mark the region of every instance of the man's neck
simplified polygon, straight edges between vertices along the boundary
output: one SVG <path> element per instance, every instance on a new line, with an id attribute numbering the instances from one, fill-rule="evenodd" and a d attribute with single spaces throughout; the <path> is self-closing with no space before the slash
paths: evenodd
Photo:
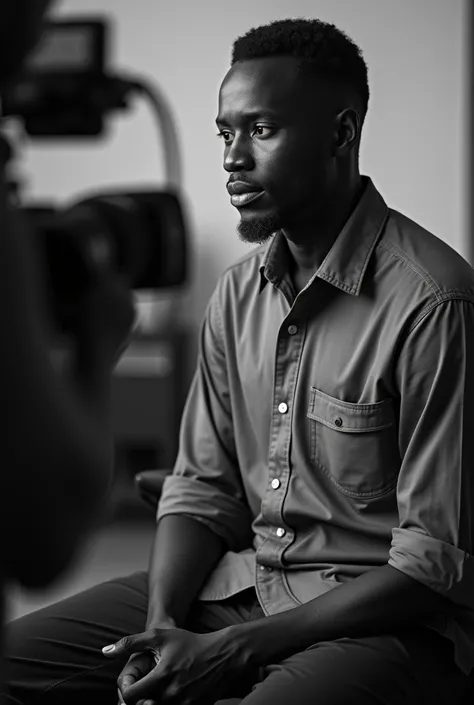
<path id="1" fill-rule="evenodd" d="M 291 254 L 290 267 L 290 275 L 297 292 L 301 291 L 317 270 L 326 256 L 361 198 L 364 187 L 364 183 L 360 175 L 345 195 L 336 201 L 323 222 L 310 224 L 306 233 L 301 231 L 296 234 L 283 231 Z"/>

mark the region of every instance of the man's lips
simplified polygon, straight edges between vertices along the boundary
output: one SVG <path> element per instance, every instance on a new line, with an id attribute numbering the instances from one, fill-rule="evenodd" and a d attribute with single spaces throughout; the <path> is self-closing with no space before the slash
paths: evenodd
<path id="1" fill-rule="evenodd" d="M 245 182 L 238 181 L 227 184 L 227 189 L 231 197 L 231 203 L 235 206 L 243 206 L 252 202 L 261 196 L 264 192 L 261 188 Z"/>
<path id="2" fill-rule="evenodd" d="M 257 192 L 250 192 L 239 194 L 235 194 L 231 196 L 231 202 L 233 206 L 239 207 L 244 206 L 254 201 L 263 195 L 265 191 L 261 191 Z"/>
<path id="3" fill-rule="evenodd" d="M 235 194 L 242 194 L 252 192 L 260 192 L 263 190 L 259 187 L 245 182 L 239 181 L 235 181 L 227 184 L 227 190 L 232 197 Z"/>

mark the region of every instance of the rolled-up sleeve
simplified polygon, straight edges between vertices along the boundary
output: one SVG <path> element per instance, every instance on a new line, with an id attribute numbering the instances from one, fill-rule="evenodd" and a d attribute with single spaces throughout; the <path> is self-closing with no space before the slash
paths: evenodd
<path id="1" fill-rule="evenodd" d="M 459 298 L 453 298 L 438 303 L 422 315 L 405 340 L 396 363 L 396 378 L 400 393 L 399 442 L 402 461 L 397 488 L 399 526 L 393 530 L 389 564 L 459 605 L 474 608 L 474 349 L 474 302 Z"/>
<path id="2" fill-rule="evenodd" d="M 221 279 L 208 305 L 201 329 L 197 367 L 188 395 L 181 423 L 179 450 L 173 474 L 166 478 L 157 512 L 157 520 L 168 514 L 188 515 L 204 523 L 225 540 L 230 550 L 239 551 L 252 544 L 252 517 L 244 492 L 235 446 L 232 413 L 223 336 L 222 315 L 219 299 Z"/>

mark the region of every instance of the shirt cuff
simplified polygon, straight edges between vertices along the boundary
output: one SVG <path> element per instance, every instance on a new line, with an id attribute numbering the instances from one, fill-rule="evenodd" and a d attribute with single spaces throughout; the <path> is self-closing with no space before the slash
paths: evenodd
<path id="1" fill-rule="evenodd" d="M 436 592 L 456 603 L 474 609 L 474 559 L 471 555 L 452 545 L 417 531 L 398 528 L 394 528 L 388 564 L 432 589 Z"/>
<path id="2" fill-rule="evenodd" d="M 172 514 L 187 515 L 203 522 L 217 534 L 223 538 L 230 550 L 238 552 L 252 545 L 252 519 L 249 508 L 241 501 L 223 492 L 212 484 L 197 479 L 174 475 L 170 475 L 165 480 L 156 515 L 157 522 L 164 516 Z"/>
<path id="3" fill-rule="evenodd" d="M 186 516 L 196 521 L 197 521 L 206 526 L 215 533 L 220 534 L 220 530 L 219 526 L 213 521 L 207 518 L 203 517 L 199 515 L 187 513 L 180 513 L 180 516 Z"/>

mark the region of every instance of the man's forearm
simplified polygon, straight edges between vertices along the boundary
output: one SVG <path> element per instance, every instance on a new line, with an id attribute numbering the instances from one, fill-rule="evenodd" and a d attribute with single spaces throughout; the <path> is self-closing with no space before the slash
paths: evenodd
<path id="1" fill-rule="evenodd" d="M 196 598 L 206 579 L 227 550 L 224 540 L 203 524 L 187 516 L 167 515 L 159 521 L 152 551 L 149 569 L 149 588 L 147 629 L 159 625 L 162 620 L 171 617 L 179 628 L 183 626 L 192 603 Z"/>
<path id="2" fill-rule="evenodd" d="M 231 628 L 234 638 L 239 640 L 248 655 L 249 664 L 262 665 L 280 660 L 321 641 L 349 637 L 360 637 L 388 632 L 412 624 L 414 620 L 432 614 L 446 604 L 446 600 L 432 590 L 387 564 L 375 569 L 312 600 L 305 604 L 285 612 Z"/>

